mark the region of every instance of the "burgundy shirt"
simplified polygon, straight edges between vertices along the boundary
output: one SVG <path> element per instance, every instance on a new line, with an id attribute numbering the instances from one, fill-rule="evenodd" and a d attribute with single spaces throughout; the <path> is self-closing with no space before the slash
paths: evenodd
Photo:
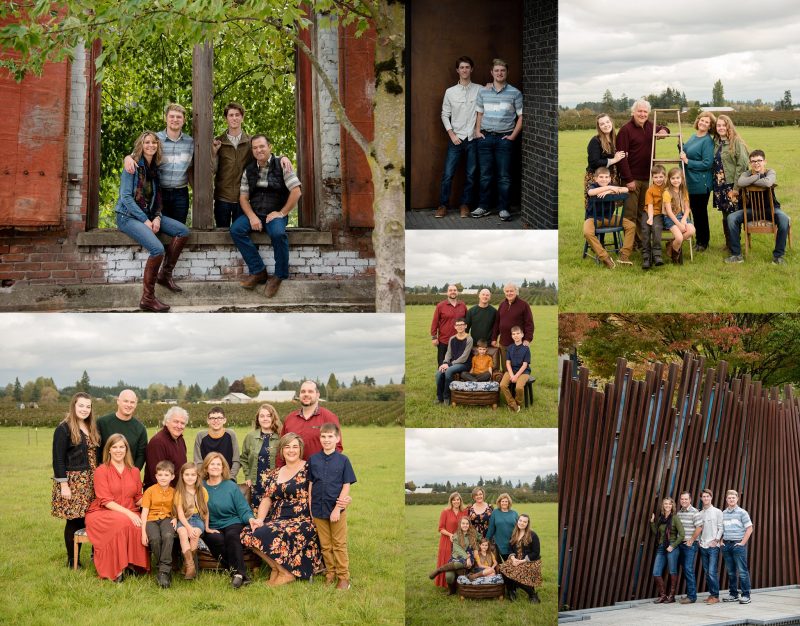
<path id="1" fill-rule="evenodd" d="M 511 327 L 518 326 L 523 330 L 523 341 L 531 342 L 534 334 L 534 323 L 532 313 L 528 303 L 517 296 L 510 305 L 506 298 L 499 304 L 492 333 L 493 338 L 500 336 L 500 345 L 504 346 L 508 346 L 514 343 L 511 337 Z"/>
<path id="2" fill-rule="evenodd" d="M 144 488 L 146 489 L 156 483 L 155 475 L 157 464 L 163 460 L 170 460 L 175 466 L 175 476 L 170 484 L 175 488 L 181 467 L 187 462 L 186 445 L 182 434 L 177 440 L 172 437 L 165 425 L 161 430 L 152 437 L 146 446 L 146 462 L 144 476 Z"/>
<path id="3" fill-rule="evenodd" d="M 457 300 L 455 305 L 452 305 L 446 300 L 437 304 L 435 310 L 431 326 L 431 337 L 438 337 L 438 343 L 446 345 L 450 338 L 456 334 L 455 327 L 455 321 L 459 318 L 466 318 L 467 310 L 465 303 Z"/>
<path id="4" fill-rule="evenodd" d="M 331 422 L 339 425 L 339 419 L 334 413 L 318 405 L 309 419 L 305 419 L 302 414 L 302 409 L 293 411 L 286 416 L 283 422 L 281 437 L 289 433 L 294 433 L 300 436 L 303 441 L 303 459 L 307 461 L 311 456 L 322 450 L 320 439 L 320 428 L 322 424 Z M 285 465 L 279 453 L 276 462 L 276 468 Z M 339 452 L 343 451 L 342 439 L 340 434 L 340 440 L 337 444 L 336 448 Z"/>
<path id="5" fill-rule="evenodd" d="M 639 127 L 633 118 L 620 128 L 616 141 L 616 150 L 628 152 L 627 156 L 616 164 L 624 185 L 636 180 L 649 181 L 650 177 L 650 162 L 653 139 L 653 123 L 648 118 L 643 127 Z M 657 131 L 665 130 L 669 132 L 667 127 L 659 125 Z"/>

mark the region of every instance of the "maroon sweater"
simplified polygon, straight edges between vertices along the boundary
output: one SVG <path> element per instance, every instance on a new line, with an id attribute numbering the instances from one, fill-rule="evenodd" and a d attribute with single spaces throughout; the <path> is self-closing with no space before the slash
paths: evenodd
<path id="1" fill-rule="evenodd" d="M 616 164 L 624 185 L 636 180 L 650 181 L 650 162 L 653 138 L 653 123 L 648 119 L 643 127 L 639 127 L 633 118 L 620 128 L 616 141 L 616 150 L 627 152 L 627 157 Z M 669 132 L 667 127 L 659 125 L 657 131 L 665 130 Z"/>
<path id="2" fill-rule="evenodd" d="M 146 449 L 146 460 L 144 484 L 146 488 L 156 483 L 155 474 L 157 464 L 163 460 L 170 460 L 175 465 L 175 476 L 170 484 L 175 488 L 181 467 L 187 462 L 186 445 L 182 434 L 176 441 L 172 436 L 165 425 L 148 443 Z"/>
<path id="3" fill-rule="evenodd" d="M 531 342 L 534 334 L 534 323 L 532 313 L 529 304 L 517 296 L 511 304 L 505 298 L 498 307 L 492 334 L 493 339 L 500 336 L 500 345 L 507 346 L 514 343 L 511 337 L 511 327 L 518 326 L 523 330 L 523 341 Z"/>

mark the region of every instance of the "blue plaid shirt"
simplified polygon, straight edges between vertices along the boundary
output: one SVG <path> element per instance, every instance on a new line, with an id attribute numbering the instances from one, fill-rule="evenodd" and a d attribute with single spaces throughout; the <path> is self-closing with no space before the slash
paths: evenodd
<path id="1" fill-rule="evenodd" d="M 162 189 L 185 187 L 188 183 L 188 170 L 193 161 L 193 151 L 194 143 L 192 137 L 182 132 L 177 141 L 169 138 L 165 129 L 156 133 L 162 145 L 162 160 L 159 166 L 159 176 Z"/>
<path id="2" fill-rule="evenodd" d="M 484 114 L 481 123 L 481 131 L 500 133 L 509 133 L 513 131 L 517 117 L 522 115 L 523 109 L 523 100 L 522 93 L 516 88 L 507 84 L 499 91 L 495 91 L 494 85 L 488 88 L 480 88 L 476 103 L 476 112 Z"/>

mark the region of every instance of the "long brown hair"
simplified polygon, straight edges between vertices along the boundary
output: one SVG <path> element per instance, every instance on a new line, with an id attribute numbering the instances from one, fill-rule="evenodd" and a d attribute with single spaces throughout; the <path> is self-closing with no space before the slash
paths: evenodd
<path id="1" fill-rule="evenodd" d="M 603 113 L 596 116 L 596 125 L 597 137 L 601 145 L 603 152 L 607 154 L 614 154 L 616 147 L 616 132 L 614 126 L 614 120 L 608 113 Z M 612 124 L 612 129 L 607 137 L 600 129 L 598 121 L 604 117 L 608 117 Z"/>
<path id="2" fill-rule="evenodd" d="M 459 519 L 458 526 L 454 539 L 454 542 L 465 549 L 477 549 L 477 534 L 476 530 L 469 521 L 467 517 L 463 517 Z M 466 533 L 462 530 L 461 525 L 462 520 L 467 520 L 469 527 Z"/>
<path id="3" fill-rule="evenodd" d="M 686 178 L 681 167 L 672 167 L 667 174 L 667 189 L 669 190 L 673 200 L 672 205 L 673 212 L 677 215 L 678 211 L 685 211 L 689 208 L 688 203 L 688 189 L 686 183 Z M 678 188 L 678 198 L 674 197 L 673 188 L 670 180 L 675 174 L 680 174 L 681 178 L 681 182 Z"/>
<path id="4" fill-rule="evenodd" d="M 454 499 L 456 496 L 460 499 L 461 503 L 458 511 L 462 511 L 467 508 L 462 497 L 459 492 L 454 492 L 449 495 L 448 501 L 448 506 L 446 510 L 452 510 L 453 506 L 452 504 Z"/>
<path id="5" fill-rule="evenodd" d="M 532 531 L 530 525 L 530 517 L 526 514 L 521 514 L 518 519 L 523 518 L 527 519 L 528 523 L 525 529 L 521 530 L 516 524 L 512 533 L 509 543 L 513 545 L 527 545 L 531 543 L 532 539 Z"/>
<path id="6" fill-rule="evenodd" d="M 75 409 L 78 399 L 86 399 L 92 402 L 92 398 L 89 394 L 82 392 L 78 392 L 73 395 L 71 400 L 69 409 L 63 421 L 67 424 L 70 434 L 70 438 L 73 445 L 79 444 L 82 440 L 82 434 L 80 428 L 81 419 L 77 417 Z M 85 421 L 88 431 L 88 439 L 90 444 L 99 445 L 100 437 L 92 410 L 89 415 Z"/>
<path id="7" fill-rule="evenodd" d="M 205 488 L 202 483 L 200 472 L 195 464 L 191 462 L 186 462 L 180 469 L 176 486 L 176 490 L 173 502 L 173 513 L 177 516 L 179 506 L 182 507 L 184 516 L 187 516 L 187 510 L 191 508 L 189 504 L 193 498 L 194 509 L 204 521 L 208 519 L 207 495 Z M 194 470 L 197 476 L 195 484 L 195 493 L 194 498 L 189 494 L 183 478 L 184 472 L 190 469 Z"/>
<path id="8" fill-rule="evenodd" d="M 282 422 L 276 409 L 270 404 L 264 403 L 259 407 L 254 420 L 254 430 L 261 432 L 261 427 L 259 423 L 259 416 L 262 410 L 266 410 L 270 413 L 271 417 L 270 429 L 272 433 L 279 434 L 282 427 Z"/>
<path id="9" fill-rule="evenodd" d="M 161 163 L 163 155 L 162 146 L 161 142 L 155 132 L 146 130 L 135 140 L 132 156 L 137 165 L 143 153 L 143 142 L 148 136 L 152 136 L 155 140 L 157 144 L 157 150 L 153 158 L 153 164 L 158 165 Z"/>
<path id="10" fill-rule="evenodd" d="M 720 114 L 717 118 L 717 122 L 722 121 L 725 123 L 727 130 L 727 134 L 726 139 L 729 145 L 729 149 L 733 155 L 734 159 L 738 158 L 739 149 L 741 144 L 745 150 L 749 152 L 745 142 L 738 134 L 732 120 L 728 115 Z"/>
<path id="11" fill-rule="evenodd" d="M 124 460 L 124 465 L 128 468 L 134 467 L 131 452 L 130 445 L 125 436 L 120 433 L 115 433 L 110 436 L 106 442 L 103 451 L 103 463 L 107 465 L 111 465 L 110 449 L 111 447 L 121 441 L 125 443 L 126 448 L 126 452 Z"/>

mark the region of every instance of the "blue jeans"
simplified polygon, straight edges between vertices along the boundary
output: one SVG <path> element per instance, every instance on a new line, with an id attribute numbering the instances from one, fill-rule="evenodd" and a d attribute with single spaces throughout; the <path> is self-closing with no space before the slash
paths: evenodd
<path id="1" fill-rule="evenodd" d="M 502 134 L 490 133 L 485 133 L 484 139 L 476 139 L 480 166 L 480 195 L 479 206 L 488 209 L 491 201 L 492 181 L 496 179 L 498 201 L 497 210 L 508 210 L 511 181 L 510 173 L 512 153 L 514 142 L 503 138 Z"/>
<path id="2" fill-rule="evenodd" d="M 275 267 L 274 276 L 281 279 L 288 279 L 289 253 L 288 236 L 286 232 L 286 228 L 288 221 L 288 216 L 274 219 L 267 223 L 264 217 L 259 218 L 263 228 L 271 240 L 275 261 Z M 245 262 L 251 275 L 266 270 L 265 266 L 256 246 L 249 235 L 252 231 L 248 217 L 240 214 L 234 221 L 230 229 L 230 234 Z"/>
<path id="3" fill-rule="evenodd" d="M 214 202 L 214 212 L 215 224 L 217 228 L 228 228 L 239 216 L 243 215 L 241 208 L 238 202 L 228 202 L 223 200 L 215 199 Z"/>
<path id="4" fill-rule="evenodd" d="M 156 235 L 142 222 L 132 217 L 117 213 L 116 216 L 117 225 L 119 230 L 133 239 L 147 250 L 151 257 L 163 255 L 165 250 L 163 245 Z M 186 237 L 190 234 L 188 228 L 183 224 L 173 219 L 162 215 L 160 228 L 160 232 L 173 237 Z"/>
<path id="5" fill-rule="evenodd" d="M 436 374 L 437 398 L 440 401 L 449 400 L 450 396 L 450 391 L 449 386 L 455 374 L 460 372 L 467 371 L 471 368 L 466 364 L 453 364 L 444 372 L 437 370 Z"/>
<path id="6" fill-rule="evenodd" d="M 681 556 L 681 561 L 683 568 L 686 581 L 687 597 L 691 600 L 696 600 L 695 562 L 697 553 L 698 543 L 693 543 L 690 547 L 685 543 L 680 543 L 679 548 Z"/>
<path id="7" fill-rule="evenodd" d="M 738 581 L 742 596 L 745 597 L 750 597 L 750 579 L 747 561 L 747 546 L 736 546 L 737 541 L 724 541 L 722 548 L 722 553 L 725 563 L 729 580 L 729 592 L 732 597 L 738 597 L 737 582 L 737 569 L 738 571 Z"/>
<path id="8" fill-rule="evenodd" d="M 476 141 L 463 140 L 459 145 L 455 145 L 451 140 L 448 145 L 444 171 L 441 182 L 440 205 L 448 205 L 451 192 L 451 183 L 457 167 L 461 160 L 462 153 L 466 155 L 466 175 L 460 203 L 468 205 L 473 201 L 473 194 L 472 190 L 477 169 L 476 148 Z"/>
<path id="9" fill-rule="evenodd" d="M 712 547 L 706 548 L 700 547 L 700 551 L 703 569 L 705 573 L 708 589 L 710 596 L 715 597 L 719 597 L 719 581 L 718 564 L 720 547 Z"/>
<path id="10" fill-rule="evenodd" d="M 663 571 L 665 564 L 668 565 L 669 573 L 677 575 L 678 571 L 678 565 L 680 553 L 679 548 L 675 548 L 671 552 L 667 552 L 665 547 L 658 545 L 652 573 L 653 576 L 658 577 L 662 576 Z"/>
<path id="11" fill-rule="evenodd" d="M 189 207 L 189 198 L 188 187 L 180 188 L 161 188 L 162 200 L 162 215 L 170 218 L 185 224 L 187 220 Z"/>
<path id="12" fill-rule="evenodd" d="M 728 215 L 727 220 L 727 224 L 730 242 L 731 253 L 736 256 L 741 255 L 740 230 L 744 220 L 744 210 L 738 210 Z M 773 258 L 778 258 L 783 256 L 785 252 L 789 223 L 789 217 L 779 209 L 775 208 L 775 219 L 778 229 L 775 246 L 773 253 Z M 748 219 L 752 216 L 748 211 Z"/>

